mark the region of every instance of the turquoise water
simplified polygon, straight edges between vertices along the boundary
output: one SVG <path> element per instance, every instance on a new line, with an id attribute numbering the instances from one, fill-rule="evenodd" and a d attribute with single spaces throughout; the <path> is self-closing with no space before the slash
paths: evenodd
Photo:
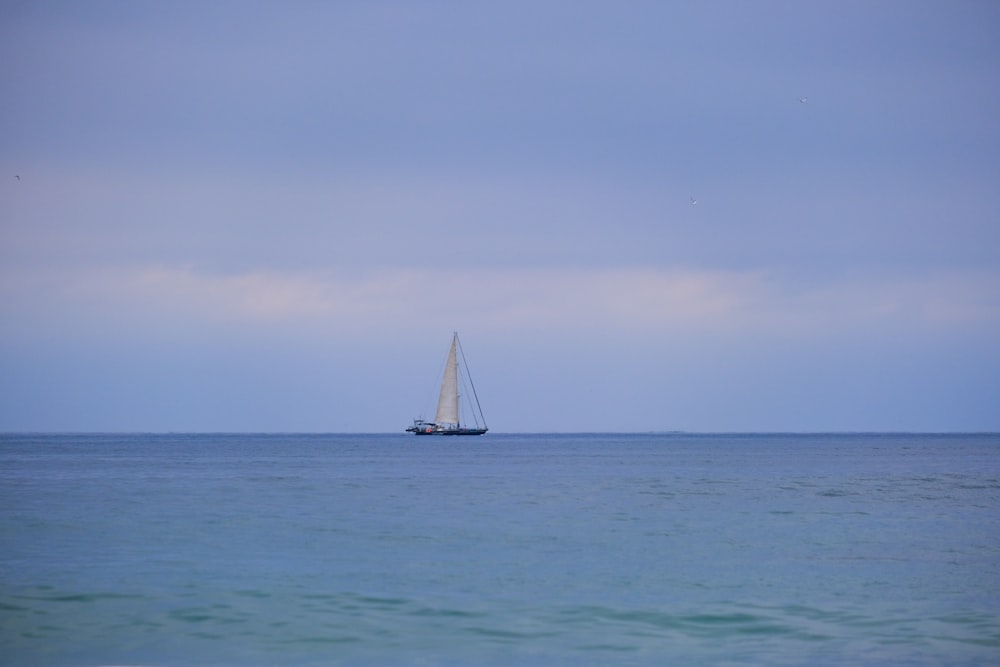
<path id="1" fill-rule="evenodd" d="M 0 445 L 0 664 L 45 666 L 471 665 L 856 664 L 1000 664 L 1000 435 L 493 435 L 479 438 L 421 438 L 393 435 L 3 435 Z"/>

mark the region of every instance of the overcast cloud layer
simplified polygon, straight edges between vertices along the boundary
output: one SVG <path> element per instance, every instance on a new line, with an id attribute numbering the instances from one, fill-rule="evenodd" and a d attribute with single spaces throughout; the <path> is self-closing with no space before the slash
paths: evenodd
<path id="1" fill-rule="evenodd" d="M 460 330 L 488 422 L 494 431 L 680 430 L 1000 430 L 1000 9 L 991 2 L 474 3 L 440 2 L 45 2 L 0 4 L 0 121 L 0 430 L 396 431 L 430 412 L 450 334 Z"/>

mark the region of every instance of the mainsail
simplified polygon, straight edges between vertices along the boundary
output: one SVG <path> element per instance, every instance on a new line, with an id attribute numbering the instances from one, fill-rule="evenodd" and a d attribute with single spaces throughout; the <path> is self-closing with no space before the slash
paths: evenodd
<path id="1" fill-rule="evenodd" d="M 458 377 L 458 365 L 456 352 L 457 342 L 457 334 L 454 335 L 447 360 L 441 386 L 435 419 L 436 424 L 459 424 L 460 420 Z"/>

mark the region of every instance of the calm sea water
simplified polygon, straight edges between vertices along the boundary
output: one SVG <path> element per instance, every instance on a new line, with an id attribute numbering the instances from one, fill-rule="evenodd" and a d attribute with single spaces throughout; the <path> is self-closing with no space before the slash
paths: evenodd
<path id="1" fill-rule="evenodd" d="M 355 665 L 1000 664 L 1000 435 L 490 435 L 480 438 L 422 438 L 392 435 L 0 435 L 0 664 L 46 666 Z"/>

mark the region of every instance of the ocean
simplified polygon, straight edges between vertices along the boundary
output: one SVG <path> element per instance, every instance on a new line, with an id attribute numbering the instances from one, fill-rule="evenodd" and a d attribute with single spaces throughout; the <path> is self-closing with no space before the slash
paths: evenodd
<path id="1" fill-rule="evenodd" d="M 0 435 L 0 664 L 61 667 L 138 666 L 513 665 L 1000 665 L 1000 435 L 846 434 L 493 434 L 465 439 L 399 435 L 116 434 Z"/>

